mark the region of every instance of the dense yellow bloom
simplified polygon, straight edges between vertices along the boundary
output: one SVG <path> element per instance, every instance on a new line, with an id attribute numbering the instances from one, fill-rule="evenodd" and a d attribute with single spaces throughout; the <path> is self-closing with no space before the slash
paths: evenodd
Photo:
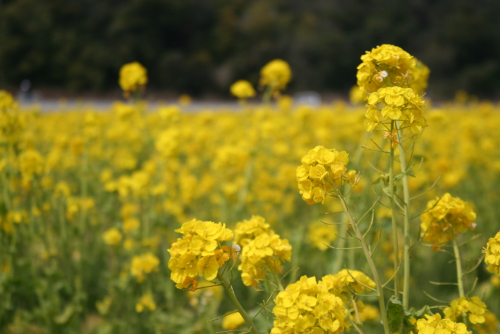
<path id="1" fill-rule="evenodd" d="M 410 87 L 414 90 L 416 94 L 422 95 L 427 87 L 427 83 L 430 72 L 429 68 L 424 64 L 418 60 L 417 61 L 415 67 L 415 68 L 412 72 L 412 80 L 410 83 Z"/>
<path id="2" fill-rule="evenodd" d="M 231 94 L 239 98 L 240 99 L 245 99 L 250 98 L 256 95 L 256 93 L 251 83 L 245 80 L 239 80 L 237 81 L 231 85 L 230 90 Z"/>
<path id="3" fill-rule="evenodd" d="M 34 175 L 43 173 L 44 162 L 41 155 L 38 151 L 30 149 L 30 150 L 23 151 L 19 157 L 19 164 L 20 170 L 24 179 L 28 181 L 32 179 Z"/>
<path id="4" fill-rule="evenodd" d="M 378 321 L 380 317 L 380 313 L 378 308 L 374 306 L 369 304 L 365 304 L 361 301 L 357 301 L 356 304 L 358 311 L 359 317 L 361 321 L 361 322 Z M 352 319 L 356 319 L 356 315 L 351 315 Z"/>
<path id="5" fill-rule="evenodd" d="M 338 187 L 346 184 L 355 185 L 360 178 L 354 170 L 347 171 L 347 165 L 349 161 L 348 154 L 344 151 L 339 152 L 333 149 L 327 149 L 322 146 L 317 146 L 302 158 L 302 165 L 296 168 L 296 176 L 298 183 L 299 190 L 303 200 L 310 204 L 324 202 L 329 192 L 333 190 L 333 184 Z"/>
<path id="6" fill-rule="evenodd" d="M 156 256 L 150 252 L 147 253 L 140 256 L 133 256 L 130 270 L 131 268 L 131 274 L 136 277 L 138 282 L 143 282 L 146 276 L 143 275 L 158 271 L 158 267 L 160 262 Z"/>
<path id="7" fill-rule="evenodd" d="M 421 233 L 425 242 L 431 243 L 434 250 L 439 250 L 440 246 L 458 235 L 459 232 L 464 233 L 469 229 L 474 230 L 476 226 L 475 222 L 476 214 L 472 209 L 470 205 L 459 198 L 454 198 L 448 192 L 440 198 L 437 198 L 428 202 L 426 211 L 421 216 Z"/>
<path id="8" fill-rule="evenodd" d="M 119 244 L 120 243 L 122 239 L 122 235 L 118 229 L 116 228 L 111 228 L 107 230 L 106 230 L 103 235 L 103 238 L 106 244 L 114 246 Z"/>
<path id="9" fill-rule="evenodd" d="M 419 133 L 423 128 L 427 126 L 427 122 L 423 114 L 424 101 L 410 88 L 391 87 L 382 88 L 371 94 L 368 99 L 368 109 L 365 115 L 367 119 L 366 127 L 367 131 L 372 131 L 381 123 L 387 120 L 402 120 L 401 128 L 410 127 L 413 133 Z"/>
<path id="10" fill-rule="evenodd" d="M 335 225 L 329 225 L 322 222 L 315 222 L 310 224 L 308 232 L 307 237 L 308 242 L 316 248 L 320 249 L 320 250 L 324 251 L 328 249 L 328 245 L 337 238 L 337 230 Z"/>
<path id="11" fill-rule="evenodd" d="M 438 313 L 432 316 L 425 315 L 426 319 L 419 319 L 417 322 L 417 334 L 469 334 L 473 332 L 468 331 L 466 325 L 462 323 L 457 323 L 451 320 L 447 319 L 441 319 L 441 315 Z"/>
<path id="12" fill-rule="evenodd" d="M 384 44 L 375 48 L 361 57 L 362 62 L 357 68 L 357 85 L 364 91 L 371 93 L 375 92 L 380 88 L 391 86 L 400 86 L 409 81 L 411 82 L 409 74 L 415 69 L 416 59 L 408 53 L 399 47 L 387 44 Z"/>
<path id="13" fill-rule="evenodd" d="M 274 91 L 280 91 L 285 89 L 287 84 L 291 80 L 292 74 L 290 67 L 288 63 L 280 59 L 277 59 L 270 62 L 261 69 L 260 76 L 261 74 L 260 83 L 261 86 L 271 86 Z"/>
<path id="14" fill-rule="evenodd" d="M 324 276 L 322 281 L 326 286 L 329 291 L 340 297 L 346 302 L 348 301 L 348 297 L 354 292 L 358 294 L 367 291 L 371 291 L 375 290 L 376 284 L 367 276 L 363 273 L 359 271 L 353 270 L 344 269 L 337 273 L 338 274 Z"/>
<path id="15" fill-rule="evenodd" d="M 282 270 L 281 262 L 290 261 L 292 248 L 288 241 L 279 237 L 270 227 L 263 217 L 257 216 L 252 216 L 251 220 L 245 220 L 237 224 L 235 231 L 235 244 L 241 246 L 241 263 L 238 268 L 242 273 L 242 280 L 245 285 L 254 287 L 258 286 L 260 280 L 267 276 L 267 272 L 273 271 L 279 274 Z"/>
<path id="16" fill-rule="evenodd" d="M 153 312 L 156 308 L 156 304 L 151 294 L 144 294 L 136 305 L 135 310 L 136 308 L 136 312 L 140 313 L 144 311 L 143 310 L 147 308 L 148 309 Z"/>
<path id="17" fill-rule="evenodd" d="M 204 276 L 208 282 L 216 278 L 218 270 L 224 263 L 230 259 L 230 251 L 229 247 L 220 245 L 222 241 L 230 241 L 233 237 L 233 232 L 221 223 L 216 223 L 194 219 L 183 224 L 180 229 L 174 231 L 183 234 L 183 238 L 179 238 L 168 251 L 171 255 L 168 266 L 171 271 L 171 279 L 175 282 L 178 289 L 186 288 L 192 285 L 192 290 L 196 289 L 198 282 L 198 276 Z"/>
<path id="18" fill-rule="evenodd" d="M 464 321 L 462 315 L 466 314 L 471 324 L 481 324 L 485 322 L 485 317 L 484 315 L 487 311 L 487 307 L 485 303 L 481 301 L 480 297 L 475 296 L 470 298 L 465 297 L 461 297 L 455 300 L 450 303 L 450 307 L 444 309 L 445 318 L 455 321 L 459 320 Z"/>
<path id="19" fill-rule="evenodd" d="M 474 327 L 476 330 L 478 334 L 486 334 L 497 333 L 497 331 L 496 330 L 499 322 L 496 316 L 491 312 L 487 311 L 483 316 L 485 317 L 485 322 L 481 324 L 476 324 Z"/>
<path id="20" fill-rule="evenodd" d="M 278 294 L 275 300 L 276 305 L 273 309 L 273 313 L 275 317 L 274 323 L 274 327 L 271 331 L 272 334 L 291 333 L 312 333 L 316 334 L 325 333 L 339 333 L 348 327 L 349 322 L 346 318 L 346 309 L 343 300 L 330 291 L 327 286 L 321 280 L 318 284 L 315 277 L 302 276 L 299 281 L 288 285 L 286 289 Z"/>
<path id="21" fill-rule="evenodd" d="M 245 323 L 244 319 L 243 318 L 239 312 L 235 312 L 224 317 L 222 321 L 222 328 L 226 330 L 233 330 Z"/>
<path id="22" fill-rule="evenodd" d="M 123 231 L 126 235 L 127 234 L 135 230 L 139 229 L 140 225 L 140 221 L 136 218 L 130 217 L 132 218 L 128 218 L 123 221 Z"/>
<path id="23" fill-rule="evenodd" d="M 500 275 L 500 232 L 498 232 L 494 238 L 490 238 L 487 244 L 487 248 L 482 251 L 485 253 L 485 263 L 488 265 L 487 270 L 492 273 Z"/>
<path id="24" fill-rule="evenodd" d="M 258 236 L 262 234 L 271 233 L 270 224 L 266 223 L 265 219 L 260 216 L 252 216 L 251 220 L 243 220 L 242 222 L 238 222 L 234 231 L 235 237 L 234 243 L 241 246 L 245 246 Z"/>
<path id="25" fill-rule="evenodd" d="M 137 62 L 133 62 L 124 65 L 121 67 L 119 75 L 119 82 L 120 86 L 125 93 L 133 92 L 140 88 L 144 87 L 148 81 L 147 72 L 145 68 L 141 64 Z"/>

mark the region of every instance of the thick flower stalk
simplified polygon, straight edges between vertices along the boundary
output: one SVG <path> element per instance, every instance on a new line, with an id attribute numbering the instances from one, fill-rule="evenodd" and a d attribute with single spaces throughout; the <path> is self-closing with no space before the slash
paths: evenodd
<path id="1" fill-rule="evenodd" d="M 354 170 L 348 171 L 347 166 L 349 161 L 348 154 L 344 151 L 339 152 L 333 149 L 327 149 L 322 146 L 318 146 L 309 151 L 307 155 L 303 156 L 301 166 L 297 167 L 296 174 L 299 190 L 303 200 L 311 205 L 315 203 L 323 203 L 328 195 L 333 189 L 333 185 L 338 187 L 346 184 L 355 185 L 359 179 L 359 175 Z"/>
<path id="2" fill-rule="evenodd" d="M 206 280 L 210 281 L 216 278 L 220 267 L 231 258 L 231 251 L 229 247 L 221 245 L 221 242 L 233 239 L 233 232 L 229 229 L 225 227 L 225 224 L 193 219 L 183 224 L 180 229 L 174 230 L 184 236 L 178 239 L 168 251 L 171 255 L 168 266 L 171 271 L 171 279 L 175 282 L 178 289 L 188 288 L 190 285 L 192 291 L 195 290 L 198 284 L 198 276 L 203 276 Z"/>
<path id="3" fill-rule="evenodd" d="M 487 244 L 487 246 L 483 251 L 485 254 L 485 263 L 488 265 L 487 270 L 492 273 L 500 275 L 500 232 L 498 232 L 494 238 L 490 238 Z"/>
<path id="4" fill-rule="evenodd" d="M 276 305 L 272 311 L 275 316 L 274 327 L 271 331 L 272 334 L 291 333 L 304 333 L 319 334 L 326 333 L 340 333 L 349 326 L 345 305 L 342 299 L 329 290 L 330 285 L 323 281 L 317 282 L 315 277 L 302 276 L 298 282 L 288 285 L 285 291 L 280 292 L 277 296 L 275 301 Z"/>
<path id="5" fill-rule="evenodd" d="M 470 298 L 465 297 L 461 297 L 451 302 L 449 307 L 445 308 L 443 312 L 444 312 L 445 318 L 453 321 L 457 321 L 466 322 L 467 320 L 472 324 L 481 324 L 486 321 L 485 314 L 487 311 L 487 306 L 479 297 L 475 296 Z M 463 319 L 464 314 L 468 319 Z"/>
<path id="6" fill-rule="evenodd" d="M 449 319 L 442 319 L 440 314 L 438 313 L 432 316 L 426 314 L 424 319 L 419 319 L 416 324 L 417 330 L 417 334 L 471 334 L 473 331 L 469 331 L 464 323 L 458 323 L 453 321 Z"/>
<path id="7" fill-rule="evenodd" d="M 268 274 L 276 275 L 281 273 L 283 269 L 282 262 L 291 261 L 291 254 L 292 248 L 287 239 L 282 239 L 274 231 L 269 228 L 269 224 L 265 223 L 264 218 L 257 216 L 253 216 L 252 219 L 238 223 L 235 232 L 235 243 L 241 247 L 241 263 L 238 268 L 242 273 L 241 275 L 243 282 L 246 286 L 257 287 L 260 281 L 265 278 Z M 277 284 L 281 288 L 279 280 L 277 280 Z"/>
<path id="8" fill-rule="evenodd" d="M 448 192 L 440 198 L 437 198 L 428 202 L 426 211 L 421 216 L 421 234 L 424 241 L 432 244 L 432 248 L 436 251 L 443 245 L 456 238 L 459 233 L 464 233 L 468 230 L 474 230 L 476 226 L 475 222 L 476 214 L 472 209 L 470 205 L 457 197 L 452 197 Z"/>

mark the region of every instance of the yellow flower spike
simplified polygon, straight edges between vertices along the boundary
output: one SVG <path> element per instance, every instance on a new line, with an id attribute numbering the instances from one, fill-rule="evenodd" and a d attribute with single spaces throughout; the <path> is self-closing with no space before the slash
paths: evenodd
<path id="1" fill-rule="evenodd" d="M 148 310 L 153 311 L 156 309 L 156 304 L 154 301 L 153 297 L 149 294 L 144 294 L 136 305 L 136 312 L 141 313 L 146 309 L 150 309 Z"/>
<path id="2" fill-rule="evenodd" d="M 314 277 L 302 276 L 298 282 L 288 285 L 286 289 L 278 294 L 275 300 L 276 305 L 273 310 L 275 317 L 274 327 L 270 333 L 276 333 L 301 332 L 322 333 L 326 332 L 333 333 L 339 333 L 349 327 L 349 322 L 346 316 L 346 311 L 344 303 L 340 298 L 326 289 L 326 285 L 323 281 L 317 282 Z"/>
<path id="3" fill-rule="evenodd" d="M 237 97 L 242 100 L 250 98 L 256 95 L 256 93 L 251 83 L 245 80 L 239 80 L 237 81 L 231 85 L 230 90 L 231 94 Z"/>
<path id="4" fill-rule="evenodd" d="M 168 266 L 171 271 L 171 280 L 175 282 L 177 288 L 182 289 L 192 286 L 192 290 L 196 289 L 198 276 L 204 276 L 206 280 L 213 280 L 217 276 L 218 270 L 227 261 L 231 258 L 229 247 L 225 246 L 220 247 L 220 242 L 231 240 L 233 237 L 233 232 L 226 228 L 224 224 L 205 221 L 201 221 L 194 219 L 183 224 L 176 232 L 183 234 L 183 238 L 179 238 L 171 247 L 168 251 L 171 255 Z"/>
<path id="5" fill-rule="evenodd" d="M 297 167 L 296 171 L 296 175 L 299 191 L 304 201 L 311 205 L 315 203 L 324 203 L 329 192 L 333 190 L 332 182 L 337 187 L 347 184 L 354 186 L 359 180 L 358 174 L 354 171 L 347 171 L 347 165 L 349 161 L 348 154 L 344 151 L 339 152 L 331 149 L 327 149 L 322 146 L 317 146 L 306 155 L 301 158 L 302 166 Z"/>
<path id="6" fill-rule="evenodd" d="M 433 250 L 438 251 L 442 245 L 448 242 L 459 233 L 464 233 L 468 230 L 474 230 L 476 226 L 475 222 L 476 214 L 472 209 L 470 205 L 459 198 L 454 198 L 448 192 L 440 198 L 437 198 L 428 202 L 427 207 L 427 211 L 421 215 L 421 235 L 424 241 L 432 244 Z"/>
<path id="7" fill-rule="evenodd" d="M 122 239 L 122 235 L 118 229 L 116 228 L 111 228 L 107 230 L 106 230 L 104 234 L 103 233 L 103 238 L 106 244 L 114 246 L 119 245 Z"/>
<path id="8" fill-rule="evenodd" d="M 148 81 L 147 72 L 145 68 L 141 64 L 137 62 L 133 62 L 124 65 L 121 67 L 119 75 L 119 84 L 126 95 L 137 90 L 145 86 Z"/>
<path id="9" fill-rule="evenodd" d="M 276 91 L 280 91 L 285 89 L 287 84 L 291 79 L 292 75 L 290 67 L 287 62 L 280 59 L 276 59 L 266 64 L 261 70 L 260 86 L 270 86 Z"/>
<path id="10" fill-rule="evenodd" d="M 275 234 L 273 230 L 269 229 L 269 224 L 265 223 L 264 218 L 257 216 L 253 216 L 252 219 L 239 222 L 235 231 L 236 241 L 241 248 L 241 263 L 238 268 L 242 273 L 242 279 L 245 285 L 254 287 L 258 286 L 260 280 L 264 279 L 270 271 L 280 274 L 283 269 L 280 263 L 291 260 L 291 252 L 292 248 L 287 239 L 281 239 L 279 235 Z"/>
<path id="11" fill-rule="evenodd" d="M 490 238 L 487 244 L 487 246 L 483 251 L 485 254 L 485 263 L 488 265 L 487 270 L 492 273 L 500 275 L 500 232 L 498 232 L 494 238 Z"/>

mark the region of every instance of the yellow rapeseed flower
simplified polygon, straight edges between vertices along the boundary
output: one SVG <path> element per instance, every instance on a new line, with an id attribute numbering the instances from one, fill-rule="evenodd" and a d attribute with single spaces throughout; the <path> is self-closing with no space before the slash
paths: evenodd
<path id="1" fill-rule="evenodd" d="M 111 228 L 107 230 L 106 230 L 103 235 L 103 238 L 106 244 L 114 246 L 120 244 L 120 243 L 122 239 L 122 235 L 118 229 L 116 228 Z"/>
<path id="2" fill-rule="evenodd" d="M 141 313 L 142 313 L 146 308 L 153 312 L 156 308 L 156 304 L 151 294 L 144 294 L 136 305 L 135 310 L 136 308 L 136 312 Z"/>
<path id="3" fill-rule="evenodd" d="M 470 298 L 465 297 L 461 297 L 451 302 L 449 307 L 444 309 L 445 318 L 454 321 L 460 320 L 464 323 L 463 314 L 467 314 L 468 320 L 471 324 L 481 324 L 485 322 L 485 317 L 484 315 L 487 311 L 487 306 L 479 297 L 475 296 Z"/>
<path id="4" fill-rule="evenodd" d="M 328 245 L 337 238 L 337 230 L 335 225 L 328 225 L 323 222 L 319 221 L 320 222 L 315 222 L 310 224 L 308 231 L 307 237 L 307 241 L 316 248 L 320 249 L 321 251 L 325 251 L 328 249 Z"/>
<path id="5" fill-rule="evenodd" d="M 425 314 L 425 319 L 421 319 L 417 320 L 417 334 L 471 334 L 473 331 L 468 331 L 466 325 L 463 323 L 457 323 L 449 319 L 442 319 L 440 314 L 438 313 L 432 316 Z"/>
<path id="6" fill-rule="evenodd" d="M 438 251 L 441 245 L 450 241 L 460 233 L 464 233 L 468 230 L 474 230 L 476 226 L 475 222 L 476 214 L 472 209 L 470 205 L 457 197 L 452 197 L 448 192 L 440 198 L 437 198 L 428 202 L 426 211 L 421 216 L 421 234 L 425 242 L 431 243 L 434 250 Z"/>
<path id="7" fill-rule="evenodd" d="M 231 94 L 243 100 L 249 98 L 250 98 L 256 95 L 256 93 L 251 83 L 245 80 L 239 80 L 237 81 L 231 85 L 230 90 Z"/>
<path id="8" fill-rule="evenodd" d="M 140 282 L 144 281 L 145 276 L 143 275 L 158 271 L 158 267 L 160 262 L 156 256 L 150 252 L 147 253 L 140 256 L 133 256 L 130 271 L 133 276 L 137 277 L 137 281 Z"/>
<path id="9" fill-rule="evenodd" d="M 490 238 L 487 244 L 487 248 L 482 251 L 485 253 L 485 263 L 490 266 L 486 268 L 488 271 L 495 274 L 500 275 L 500 232 L 498 232 L 494 238 Z"/>
<path id="10" fill-rule="evenodd" d="M 139 89 L 144 87 L 148 81 L 147 72 L 145 68 L 141 64 L 137 62 L 132 62 L 122 66 L 119 73 L 119 82 L 120 86 L 125 93 L 128 94 Z"/>
<path id="11" fill-rule="evenodd" d="M 275 59 L 264 66 L 261 70 L 260 75 L 261 75 L 260 82 L 260 86 L 271 86 L 273 91 L 280 91 L 285 89 L 292 76 L 292 72 L 288 63 L 280 59 Z"/>
<path id="12" fill-rule="evenodd" d="M 224 317 L 222 321 L 222 328 L 226 330 L 233 330 L 245 323 L 244 319 L 243 318 L 239 312 L 235 312 Z"/>

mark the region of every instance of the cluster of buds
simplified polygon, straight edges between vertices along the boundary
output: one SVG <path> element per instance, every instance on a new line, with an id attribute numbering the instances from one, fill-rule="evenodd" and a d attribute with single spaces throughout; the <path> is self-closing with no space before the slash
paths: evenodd
<path id="1" fill-rule="evenodd" d="M 297 167 L 296 174 L 299 190 L 302 195 L 302 199 L 311 205 L 315 203 L 324 202 L 328 193 L 333 191 L 334 186 L 338 187 L 346 184 L 355 185 L 359 180 L 359 175 L 353 170 L 347 172 L 347 165 L 349 161 L 348 154 L 344 151 L 339 152 L 333 149 L 327 149 L 322 146 L 318 146 L 308 152 L 301 160 L 302 165 Z"/>

